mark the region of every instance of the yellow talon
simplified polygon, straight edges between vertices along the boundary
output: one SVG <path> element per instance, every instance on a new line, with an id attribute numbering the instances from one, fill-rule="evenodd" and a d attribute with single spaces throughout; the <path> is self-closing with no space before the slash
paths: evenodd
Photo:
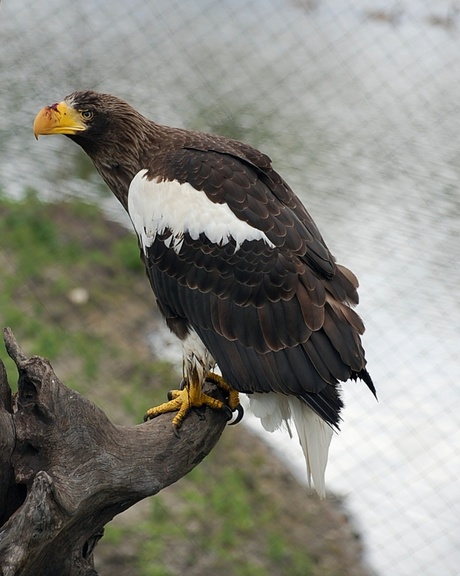
<path id="1" fill-rule="evenodd" d="M 232 412 L 236 410 L 240 404 L 239 397 L 239 393 L 235 390 L 224 380 L 222 376 L 211 372 L 207 375 L 206 380 L 214 383 L 228 394 L 228 405 Z"/>
<path id="2" fill-rule="evenodd" d="M 161 414 L 173 411 L 178 411 L 172 422 L 174 427 L 179 428 L 188 413 L 192 408 L 196 408 L 204 406 L 208 406 L 213 409 L 220 410 L 225 408 L 224 403 L 202 392 L 200 385 L 190 383 L 188 386 L 186 385 L 183 390 L 173 390 L 169 393 L 171 400 L 156 407 L 149 409 L 144 416 L 144 421 L 151 419 Z"/>
<path id="3" fill-rule="evenodd" d="M 211 372 L 206 379 L 214 383 L 228 394 L 228 407 L 222 402 L 202 392 L 201 385 L 197 380 L 193 380 L 186 384 L 182 390 L 171 390 L 169 393 L 170 400 L 158 406 L 148 409 L 144 416 L 144 421 L 151 419 L 168 412 L 177 411 L 177 414 L 173 417 L 172 423 L 175 429 L 179 428 L 189 411 L 193 408 L 205 406 L 218 410 L 228 410 L 229 407 L 232 412 L 238 410 L 239 415 L 241 420 L 242 410 L 240 406 L 238 392 L 229 386 L 222 377 Z"/>

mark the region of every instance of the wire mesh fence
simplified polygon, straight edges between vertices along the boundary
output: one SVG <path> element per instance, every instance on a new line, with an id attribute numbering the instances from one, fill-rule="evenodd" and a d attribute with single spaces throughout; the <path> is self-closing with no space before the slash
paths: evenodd
<path id="1" fill-rule="evenodd" d="M 327 477 L 329 488 L 344 495 L 363 535 L 370 564 L 378 574 L 443 576 L 460 573 L 460 398 L 458 357 L 460 346 L 460 206 L 458 184 L 460 169 L 460 16 L 456 2 L 348 0 L 252 0 L 134 1 L 4 0 L 0 10 L 0 185 L 9 195 L 18 196 L 31 186 L 48 198 L 70 194 L 91 196 L 99 179 L 76 179 L 70 154 L 60 154 L 62 142 L 53 141 L 37 148 L 31 137 L 31 124 L 36 110 L 76 89 L 91 88 L 116 94 L 161 123 L 217 132 L 243 140 L 270 154 L 278 170 L 307 205 L 338 261 L 350 267 L 361 278 L 361 313 L 368 325 L 364 340 L 370 370 L 379 391 L 379 404 L 358 384 L 345 384 L 346 407 L 342 432 L 334 439 Z M 300 477 L 302 459 L 295 445 L 279 434 L 271 439 L 275 450 L 282 451 Z"/>

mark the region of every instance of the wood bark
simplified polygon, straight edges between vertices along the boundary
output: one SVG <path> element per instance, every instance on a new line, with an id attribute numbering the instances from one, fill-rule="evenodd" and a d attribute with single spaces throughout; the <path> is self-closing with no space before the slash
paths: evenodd
<path id="1" fill-rule="evenodd" d="M 103 533 L 103 526 L 114 517 L 140 500 L 157 493 L 189 472 L 212 450 L 226 425 L 226 414 L 208 409 L 190 412 L 176 437 L 171 422 L 171 414 L 166 414 L 146 423 L 131 427 L 112 424 L 104 413 L 86 398 L 62 384 L 47 360 L 37 356 L 26 358 L 9 329 L 5 329 L 4 336 L 7 352 L 16 364 L 19 373 L 17 394 L 12 397 L 3 364 L 0 359 L 0 575 L 5 576 L 95 576 L 93 550 Z M 222 399 L 222 392 L 209 384 L 208 393 Z"/>

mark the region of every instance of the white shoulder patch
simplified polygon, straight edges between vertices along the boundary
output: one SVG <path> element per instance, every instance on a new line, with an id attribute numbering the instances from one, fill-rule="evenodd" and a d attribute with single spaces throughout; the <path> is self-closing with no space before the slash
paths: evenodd
<path id="1" fill-rule="evenodd" d="M 174 236 L 167 243 L 178 253 L 182 245 L 184 233 L 188 232 L 193 239 L 198 239 L 200 234 L 205 234 L 210 241 L 217 244 L 227 244 L 231 238 L 235 241 L 237 251 L 245 240 L 263 240 L 269 247 L 275 247 L 263 232 L 238 218 L 226 204 L 217 204 L 209 200 L 204 192 L 197 190 L 188 183 L 181 184 L 177 181 L 166 181 L 150 180 L 146 178 L 147 170 L 140 170 L 133 179 L 130 185 L 128 196 L 128 212 L 137 233 L 144 249 L 152 245 L 157 234 L 161 234 L 168 228 L 172 230 Z"/>

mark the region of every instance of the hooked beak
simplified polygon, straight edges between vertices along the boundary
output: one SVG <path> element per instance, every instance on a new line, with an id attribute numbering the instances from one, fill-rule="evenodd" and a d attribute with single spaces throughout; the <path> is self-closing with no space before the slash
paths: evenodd
<path id="1" fill-rule="evenodd" d="M 65 134 L 74 134 L 78 132 L 86 130 L 87 127 L 77 110 L 68 105 L 64 100 L 62 102 L 53 104 L 42 109 L 37 115 L 34 121 L 33 130 L 35 138 L 38 139 L 38 135 Z"/>

